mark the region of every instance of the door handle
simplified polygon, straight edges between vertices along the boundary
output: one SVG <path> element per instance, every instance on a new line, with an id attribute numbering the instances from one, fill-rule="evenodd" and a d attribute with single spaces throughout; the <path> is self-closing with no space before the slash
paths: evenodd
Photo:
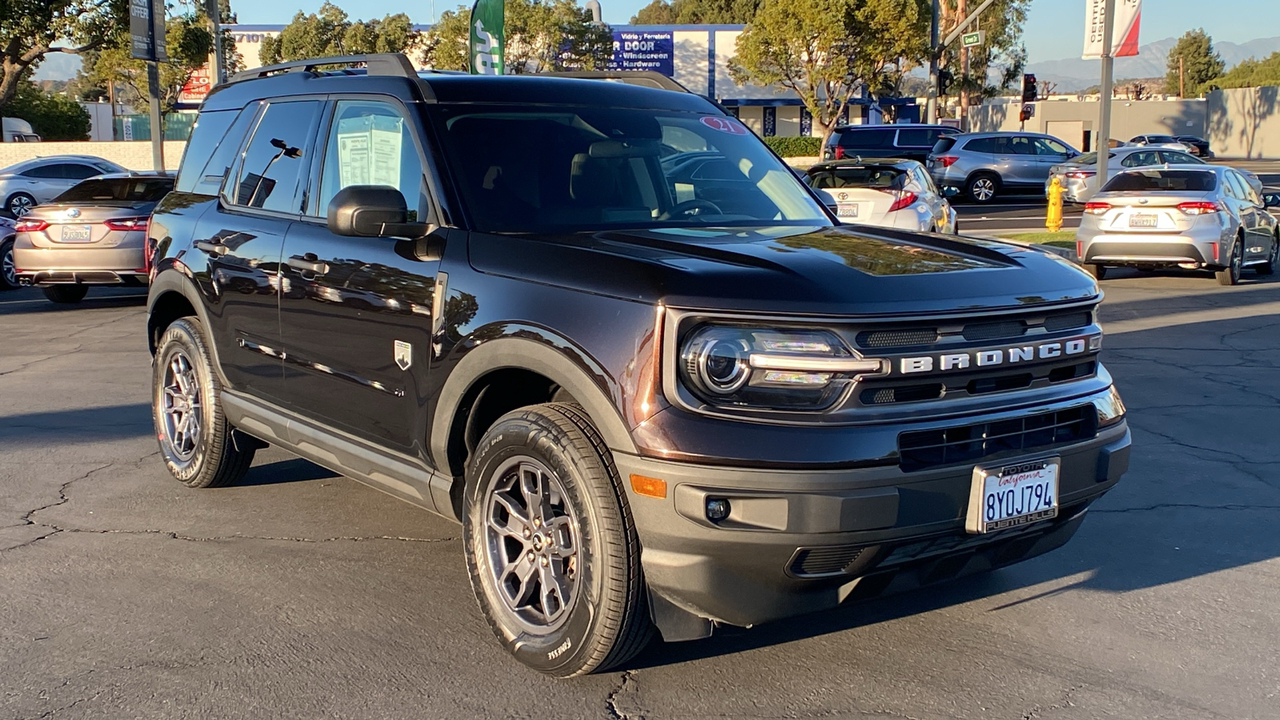
<path id="1" fill-rule="evenodd" d="M 304 256 L 291 256 L 286 261 L 287 265 L 300 271 L 313 273 L 317 275 L 323 275 L 328 273 L 329 267 L 327 263 L 318 260 L 316 255 L 308 253 Z"/>
<path id="2" fill-rule="evenodd" d="M 198 241 L 194 244 L 197 249 L 215 256 L 224 256 L 229 252 L 229 248 L 224 244 L 204 241 Z"/>

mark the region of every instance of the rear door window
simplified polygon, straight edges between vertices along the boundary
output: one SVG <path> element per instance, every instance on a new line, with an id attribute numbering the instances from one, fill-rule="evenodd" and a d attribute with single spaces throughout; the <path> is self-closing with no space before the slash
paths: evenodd
<path id="1" fill-rule="evenodd" d="M 1159 154 L 1155 151 L 1141 151 L 1128 154 L 1121 162 L 1121 165 L 1125 167 L 1142 167 L 1160 164 Z"/>
<path id="2" fill-rule="evenodd" d="M 891 147 L 895 130 L 891 129 L 848 129 L 843 132 L 840 143 L 844 147 L 871 148 Z"/>
<path id="3" fill-rule="evenodd" d="M 1162 162 L 1172 164 L 1204 164 L 1202 161 L 1186 153 L 1171 151 L 1160 151 L 1160 155 Z"/>
<path id="4" fill-rule="evenodd" d="M 997 139 L 1004 142 L 1004 148 L 997 144 L 998 149 L 997 152 L 1024 155 L 1037 155 L 1037 150 L 1034 138 L 1023 136 L 1013 136 Z"/>
<path id="5" fill-rule="evenodd" d="M 65 178 L 75 180 L 83 180 L 103 174 L 104 171 L 91 165 L 79 164 L 68 164 L 64 166 Z"/>
<path id="6" fill-rule="evenodd" d="M 938 139 L 939 131 L 929 128 L 907 128 L 898 130 L 897 143 L 899 147 L 932 147 Z"/>
<path id="7" fill-rule="evenodd" d="M 297 213 L 301 211 L 301 189 L 305 158 L 318 121 L 320 102 L 316 101 L 273 102 L 266 108 L 245 151 L 234 180 L 227 189 L 231 202 L 236 205 L 284 213 Z"/>

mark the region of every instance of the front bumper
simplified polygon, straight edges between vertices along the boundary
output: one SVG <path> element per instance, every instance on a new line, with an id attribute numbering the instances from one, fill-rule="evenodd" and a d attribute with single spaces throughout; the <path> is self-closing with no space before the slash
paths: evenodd
<path id="1" fill-rule="evenodd" d="M 768 470 L 688 464 L 614 453 L 643 548 L 642 565 L 657 608 L 669 605 L 691 618 L 743 626 L 838 606 L 848 598 L 872 596 L 891 588 L 895 591 L 1006 565 L 1046 552 L 1065 543 L 1081 524 L 1087 506 L 1113 486 L 1127 469 L 1131 439 L 1126 422 L 1106 427 L 1086 441 L 1046 451 L 983 459 L 982 466 L 1007 465 L 1020 458 L 1060 456 L 1059 517 L 1019 528 L 974 536 L 964 531 L 973 465 L 956 464 L 907 473 L 895 465 L 837 470 Z M 634 494 L 628 479 L 633 475 L 665 480 L 670 491 L 664 499 Z M 728 518 L 716 524 L 705 518 L 707 498 L 727 499 L 731 510 Z M 671 632 L 654 611 L 666 639 L 690 639 L 698 633 Z"/>

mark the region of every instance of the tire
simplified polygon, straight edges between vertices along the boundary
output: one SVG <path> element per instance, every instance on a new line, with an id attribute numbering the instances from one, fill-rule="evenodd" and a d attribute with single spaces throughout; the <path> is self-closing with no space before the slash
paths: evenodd
<path id="1" fill-rule="evenodd" d="M 1001 183 L 998 177 L 989 173 L 979 173 L 970 177 L 966 184 L 966 193 L 973 202 L 980 204 L 987 204 L 994 200 L 999 191 Z"/>
<path id="2" fill-rule="evenodd" d="M 1260 276 L 1269 276 L 1273 275 L 1278 264 L 1280 264 L 1280 234 L 1273 237 L 1273 246 L 1267 260 L 1263 263 L 1255 266 L 1255 273 Z"/>
<path id="3" fill-rule="evenodd" d="M 1096 280 L 1100 281 L 1105 278 L 1107 271 L 1107 267 L 1099 264 L 1090 264 L 1087 266 L 1089 272 Z"/>
<path id="4" fill-rule="evenodd" d="M 152 415 L 163 461 L 174 478 L 188 487 L 199 488 L 226 486 L 239 481 L 250 468 L 257 445 L 242 438 L 238 443 L 220 405 L 220 384 L 214 372 L 203 334 L 197 321 L 189 317 L 176 320 L 161 335 L 153 361 L 152 399 Z"/>
<path id="5" fill-rule="evenodd" d="M 504 647 L 523 664 L 553 677 L 571 677 L 607 669 L 628 661 L 649 642 L 653 631 L 647 610 L 638 539 L 610 452 L 584 412 L 576 405 L 551 403 L 521 408 L 502 417 L 487 430 L 467 466 L 465 491 L 464 547 L 472 588 L 490 627 Z M 556 530 L 541 520 L 549 510 Z M 554 584 L 555 593 L 541 592 Z"/>
<path id="6" fill-rule="evenodd" d="M 1218 284 L 1224 286 L 1233 286 L 1239 283 L 1242 270 L 1243 254 L 1243 249 L 1244 243 L 1243 238 L 1237 238 L 1232 247 L 1231 255 L 1228 265 L 1215 273 Z"/>
<path id="7" fill-rule="evenodd" d="M 14 289 L 18 287 L 14 257 L 14 238 L 10 237 L 0 242 L 0 291 Z"/>
<path id="8" fill-rule="evenodd" d="M 36 199 L 30 194 L 23 192 L 18 192 L 11 195 L 5 202 L 4 209 L 16 217 L 20 218 L 28 213 L 33 208 L 37 205 Z"/>
<path id="9" fill-rule="evenodd" d="M 68 285 L 53 285 L 42 288 L 43 292 L 47 299 L 54 303 L 61 304 L 75 304 L 81 302 L 87 294 L 88 290 L 88 286 L 77 284 L 70 284 Z"/>

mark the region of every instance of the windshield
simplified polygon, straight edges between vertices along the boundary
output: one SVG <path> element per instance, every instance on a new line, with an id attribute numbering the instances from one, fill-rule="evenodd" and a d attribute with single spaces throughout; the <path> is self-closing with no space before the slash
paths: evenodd
<path id="1" fill-rule="evenodd" d="M 485 106 L 442 107 L 432 111 L 458 187 L 477 229 L 490 232 L 534 232 L 713 225 L 722 226 L 769 224 L 830 225 L 832 221 L 795 175 L 735 118 L 658 110 Z"/>
<path id="2" fill-rule="evenodd" d="M 82 182 L 58 196 L 54 201 L 59 203 L 72 202 L 82 203 L 97 202 L 157 202 L 173 189 L 174 181 L 168 178 L 148 177 L 144 178 L 127 178 L 93 179 Z"/>
<path id="3" fill-rule="evenodd" d="M 1190 170 L 1165 170 L 1153 169 L 1149 170 L 1123 172 L 1105 184 L 1101 192 L 1162 190 L 1205 192 L 1216 189 L 1216 176 L 1213 172 Z"/>

